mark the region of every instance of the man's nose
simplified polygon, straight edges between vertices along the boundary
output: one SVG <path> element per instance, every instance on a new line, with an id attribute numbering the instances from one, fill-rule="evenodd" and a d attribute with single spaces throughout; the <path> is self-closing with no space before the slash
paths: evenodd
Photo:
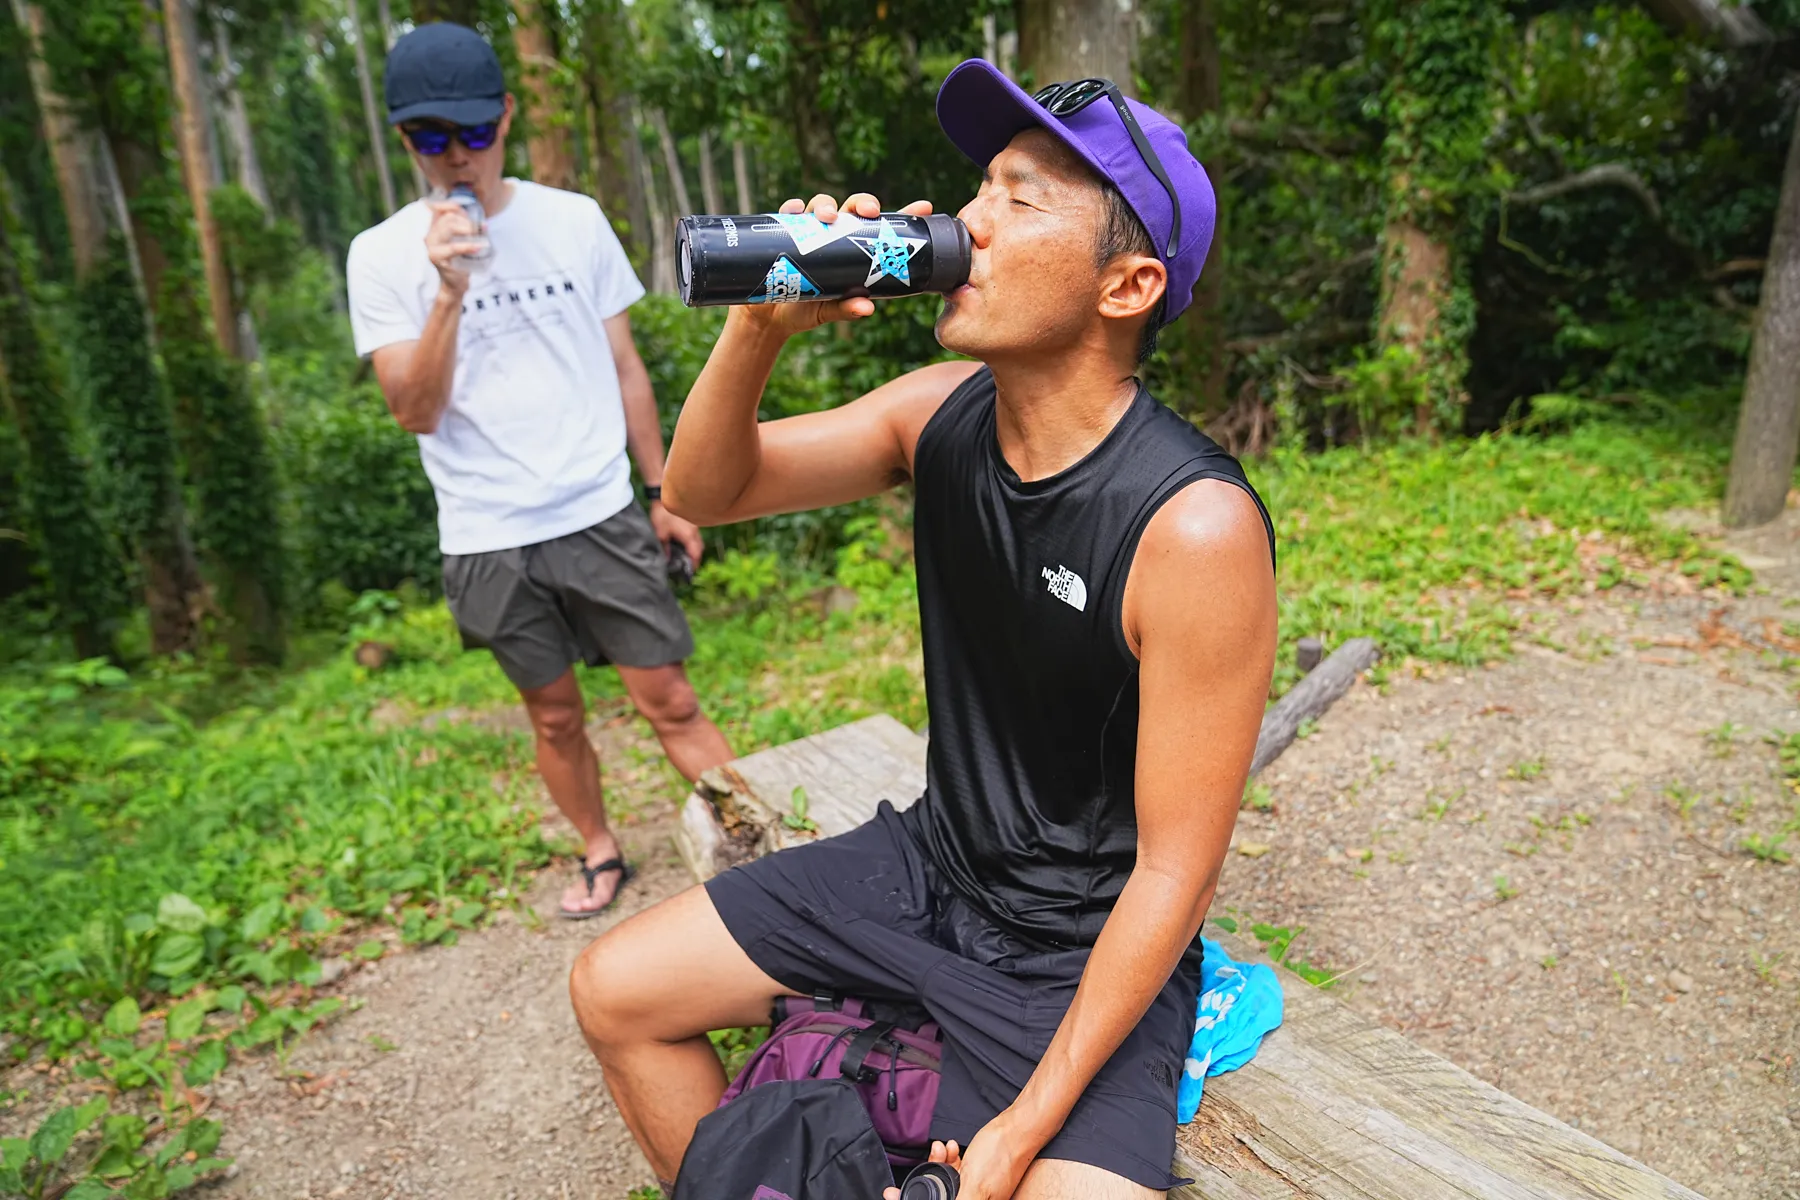
<path id="1" fill-rule="evenodd" d="M 968 227 L 972 242 L 978 247 L 985 248 L 991 236 L 992 226 L 987 205 L 982 198 L 978 196 L 965 205 L 956 215 Z"/>

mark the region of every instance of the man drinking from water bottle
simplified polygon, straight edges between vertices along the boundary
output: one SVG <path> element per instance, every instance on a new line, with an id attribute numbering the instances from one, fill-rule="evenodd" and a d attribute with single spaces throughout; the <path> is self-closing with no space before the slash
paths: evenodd
<path id="1" fill-rule="evenodd" d="M 671 550 L 697 564 L 703 547 L 698 529 L 661 503 L 664 449 L 651 381 L 635 347 L 627 310 L 644 292 L 604 214 L 590 197 L 503 177 L 505 142 L 514 110 L 495 52 L 479 34 L 458 24 L 424 24 L 398 40 L 388 58 L 385 85 L 389 114 L 437 198 L 411 203 L 353 240 L 346 271 L 357 353 L 370 358 L 392 415 L 413 434 L 437 497 L 445 593 L 466 647 L 488 647 L 521 695 L 536 736 L 537 766 L 553 799 L 584 840 L 581 874 L 562 897 L 561 915 L 576 920 L 605 910 L 632 873 L 606 820 L 596 754 L 585 733 L 585 706 L 572 664 L 611 662 L 675 766 L 690 780 L 733 757 L 721 733 L 702 713 L 682 665 L 694 642 L 666 578 Z M 464 206 L 445 197 L 461 189 L 485 212 L 486 229 L 477 229 Z M 646 483 L 647 514 L 634 499 L 627 449 Z"/>
<path id="2" fill-rule="evenodd" d="M 948 296 L 936 330 L 943 346 L 977 360 L 929 365 L 829 411 L 758 424 L 758 399 L 785 342 L 822 324 L 870 315 L 869 299 L 735 307 L 681 414 L 664 486 L 671 508 L 705 525 L 848 502 L 911 480 L 930 739 L 926 793 L 903 813 L 884 803 L 868 825 L 737 867 L 616 927 L 584 952 L 571 977 L 576 1011 L 625 1120 L 658 1174 L 673 1179 L 698 1120 L 717 1104 L 726 1080 L 705 1031 L 765 1022 L 773 996 L 827 992 L 919 1002 L 945 1032 L 945 1061 L 931 1135 L 961 1170 L 962 1200 L 1127 1200 L 1172 1187 L 1177 1080 L 1195 1023 L 1201 922 L 1211 900 L 1243 791 L 1271 677 L 1276 632 L 1273 527 L 1236 461 L 1147 393 L 1135 374 L 1164 326 L 1188 308 L 1215 226 L 1213 190 L 1178 126 L 1103 80 L 1069 81 L 1029 95 L 979 59 L 955 68 L 938 94 L 937 114 L 948 139 L 985 171 L 979 193 L 959 211 L 974 244 L 970 280 Z M 877 215 L 873 196 L 788 202 L 828 223 Z"/>

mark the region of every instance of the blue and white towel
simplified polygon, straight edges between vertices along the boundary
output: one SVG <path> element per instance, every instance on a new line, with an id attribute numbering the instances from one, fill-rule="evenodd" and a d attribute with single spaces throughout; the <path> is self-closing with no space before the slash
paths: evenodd
<path id="1" fill-rule="evenodd" d="M 1203 938 L 1202 988 L 1197 1007 L 1194 1035 L 1188 1051 L 1178 1091 L 1178 1121 L 1183 1124 L 1192 1121 L 1200 1105 L 1205 1078 L 1238 1068 L 1253 1058 L 1264 1036 L 1282 1023 L 1283 998 L 1277 974 L 1266 964 L 1243 964 L 1232 961 L 1215 941 Z"/>

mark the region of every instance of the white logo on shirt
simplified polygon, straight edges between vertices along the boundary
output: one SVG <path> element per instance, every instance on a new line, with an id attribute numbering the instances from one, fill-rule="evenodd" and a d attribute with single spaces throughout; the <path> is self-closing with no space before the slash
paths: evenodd
<path id="1" fill-rule="evenodd" d="M 1042 577 L 1048 581 L 1048 590 L 1051 594 L 1080 611 L 1085 611 L 1087 592 L 1085 584 L 1081 578 L 1061 564 L 1053 573 L 1049 568 L 1042 568 Z"/>

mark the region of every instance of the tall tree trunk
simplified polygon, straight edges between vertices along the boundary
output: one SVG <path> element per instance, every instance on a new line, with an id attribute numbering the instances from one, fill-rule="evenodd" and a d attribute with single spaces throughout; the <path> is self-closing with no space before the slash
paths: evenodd
<path id="1" fill-rule="evenodd" d="M 210 200 L 216 169 L 208 142 L 207 109 L 200 74 L 194 17 L 187 0 L 163 0 L 167 49 L 177 115 L 177 131 L 182 168 L 198 234 L 215 335 L 226 354 L 236 358 L 240 349 L 238 322 L 230 277 L 217 227 L 211 213 Z"/>
<path id="2" fill-rule="evenodd" d="M 392 18 L 389 0 L 377 0 L 377 17 L 381 34 L 381 43 L 384 57 L 392 49 L 394 24 Z M 412 175 L 416 196 L 423 197 L 429 190 L 429 185 L 417 161 L 408 153 L 406 157 Z"/>
<path id="3" fill-rule="evenodd" d="M 786 89 L 794 126 L 795 144 L 800 162 L 800 183 L 806 192 L 844 197 L 847 177 L 840 158 L 836 129 L 819 101 L 819 80 L 825 76 L 827 64 L 825 29 L 814 0 L 785 0 L 786 13 L 794 30 Z"/>
<path id="4" fill-rule="evenodd" d="M 242 91 L 238 84 L 238 71 L 234 64 L 227 22 L 217 21 L 215 25 L 215 48 L 218 64 L 217 79 L 220 92 L 224 99 L 223 110 L 224 122 L 232 144 L 236 170 L 236 181 L 268 212 L 272 213 L 270 195 L 256 148 L 252 127 Z"/>
<path id="5" fill-rule="evenodd" d="M 178 460 L 165 390 L 151 347 L 146 298 L 142 296 L 117 177 L 105 141 L 77 124 L 64 98 L 56 91 L 43 60 L 44 19 L 40 6 L 13 0 L 20 27 L 28 32 L 31 74 L 71 234 L 76 270 L 75 309 L 78 343 L 82 346 L 97 444 L 114 491 L 111 507 L 120 538 L 136 558 L 143 583 L 153 651 L 162 655 L 194 647 L 197 631 L 194 614 L 204 590 L 181 496 Z"/>
<path id="6" fill-rule="evenodd" d="M 651 123 L 658 136 L 670 182 L 671 194 L 675 207 L 674 218 L 691 214 L 695 211 L 692 206 L 679 154 L 664 112 L 659 107 L 650 110 Z"/>
<path id="7" fill-rule="evenodd" d="M 654 169 L 635 138 L 631 144 L 633 160 L 642 180 L 649 217 L 652 251 L 651 290 L 663 294 L 675 293 L 677 286 L 674 265 L 674 242 L 672 220 L 663 206 L 655 181 Z"/>
<path id="8" fill-rule="evenodd" d="M 700 135 L 700 173 L 702 193 L 706 213 L 720 214 L 726 211 L 714 160 L 714 149 L 710 130 L 703 130 Z"/>
<path id="9" fill-rule="evenodd" d="M 512 32 L 524 76 L 524 97 L 529 133 L 527 141 L 533 180 L 538 183 L 565 190 L 578 189 L 572 133 L 566 116 L 571 106 L 555 79 L 560 66 L 548 18 L 551 8 L 540 0 L 511 0 L 516 19 Z"/>
<path id="10" fill-rule="evenodd" d="M 650 215 L 644 192 L 643 175 L 637 166 L 638 140 L 633 97 L 623 83 L 627 75 L 626 64 L 634 48 L 633 31 L 619 0 L 589 0 L 584 4 L 582 36 L 582 83 L 586 94 L 597 198 L 612 220 L 629 258 L 642 274 L 650 266 Z"/>
<path id="11" fill-rule="evenodd" d="M 366 32 L 360 16 L 357 0 L 347 0 L 348 14 L 352 25 L 354 60 L 361 101 L 368 131 L 384 218 L 398 208 L 387 151 L 385 125 L 376 104 L 366 46 Z"/>
<path id="12" fill-rule="evenodd" d="M 1400 348 L 1414 358 L 1423 385 L 1414 421 L 1419 431 L 1460 432 L 1466 402 L 1467 342 L 1472 330 L 1473 299 L 1460 277 L 1452 239 L 1490 197 L 1485 139 L 1492 124 L 1495 44 L 1509 20 L 1502 8 L 1475 0 L 1370 0 L 1371 57 L 1386 77 L 1382 100 L 1388 127 L 1383 149 L 1387 209 L 1379 255 L 1380 309 L 1375 333 L 1383 348 Z"/>
<path id="13" fill-rule="evenodd" d="M 1096 76 L 1111 79 L 1128 95 L 1136 95 L 1132 69 L 1137 45 L 1138 20 L 1136 0 L 1018 0 L 1019 68 L 1028 90 L 1035 90 L 1051 83 Z"/>
<path id="14" fill-rule="evenodd" d="M 1175 328 L 1177 348 L 1191 353 L 1191 370 L 1200 383 L 1187 415 L 1211 418 L 1224 411 L 1226 387 L 1230 364 L 1224 333 L 1225 240 L 1216 228 L 1209 257 L 1194 291 L 1191 310 Z M 1218 18 L 1219 0 L 1190 0 L 1181 13 L 1179 76 L 1177 102 L 1181 114 L 1188 122 L 1219 111 L 1222 103 Z"/>
<path id="15" fill-rule="evenodd" d="M 732 141 L 732 154 L 734 178 L 737 195 L 737 212 L 742 213 L 751 213 L 755 211 L 750 183 L 747 150 L 743 140 L 739 138 Z"/>
<path id="16" fill-rule="evenodd" d="M 1765 269 L 1757 323 L 1741 405 L 1723 512 L 1726 525 L 1738 527 L 1768 523 L 1782 512 L 1792 481 L 1800 432 L 1800 119 L 1795 120 L 1786 161 L 1777 212 Z"/>
<path id="17" fill-rule="evenodd" d="M 479 20 L 481 5 L 480 0 L 413 0 L 411 7 L 415 23 L 419 25 L 441 21 L 449 21 L 474 28 Z"/>
<path id="18" fill-rule="evenodd" d="M 0 185 L 0 378 L 26 453 L 24 492 L 33 521 L 37 553 L 46 567 L 60 623 L 72 637 L 80 658 L 114 654 L 113 638 L 123 591 L 119 562 L 99 518 L 91 471 L 79 454 L 73 415 L 62 372 L 42 337 L 34 309 L 31 278 L 19 255 L 19 242 L 9 190 Z"/>

